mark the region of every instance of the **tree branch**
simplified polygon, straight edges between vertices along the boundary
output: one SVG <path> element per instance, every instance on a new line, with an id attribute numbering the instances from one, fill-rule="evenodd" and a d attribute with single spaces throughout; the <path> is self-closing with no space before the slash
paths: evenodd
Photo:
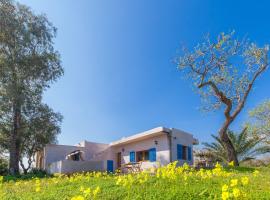
<path id="1" fill-rule="evenodd" d="M 265 54 L 265 63 L 255 74 L 248 86 L 247 90 L 246 90 L 242 99 L 233 113 L 232 116 L 233 119 L 238 115 L 244 106 L 244 105 L 249 94 L 255 81 L 262 72 L 265 71 L 268 66 L 268 57 L 266 52 Z"/>
<path id="2" fill-rule="evenodd" d="M 198 88 L 201 88 L 205 86 L 210 86 L 214 91 L 216 95 L 226 106 L 226 108 L 224 112 L 226 119 L 230 120 L 231 118 L 230 111 L 231 113 L 232 105 L 232 101 L 224 95 L 224 93 L 220 91 L 216 85 L 216 84 L 211 81 L 207 81 L 209 82 L 205 82 L 198 85 Z"/>

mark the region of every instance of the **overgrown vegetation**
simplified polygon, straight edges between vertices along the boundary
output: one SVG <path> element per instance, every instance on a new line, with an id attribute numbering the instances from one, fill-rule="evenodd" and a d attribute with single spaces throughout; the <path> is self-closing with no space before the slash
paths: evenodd
<path id="1" fill-rule="evenodd" d="M 252 135 L 252 133 L 249 133 L 247 128 L 245 128 L 239 133 L 237 133 L 229 130 L 228 133 L 227 133 L 235 149 L 238 161 L 241 163 L 246 162 L 246 161 L 255 159 L 256 157 L 270 152 L 270 147 L 269 145 L 265 145 L 260 137 L 255 135 Z M 215 161 L 219 161 L 226 162 L 228 159 L 225 146 L 219 137 L 212 135 L 214 142 L 210 143 L 204 143 L 202 144 L 206 147 L 204 148 L 209 151 L 215 159 L 213 160 Z"/>
<path id="2" fill-rule="evenodd" d="M 270 183 L 269 179 L 270 173 L 270 168 L 256 168 L 258 169 L 240 167 L 236 168 L 230 166 L 224 169 L 221 165 L 217 164 L 213 170 L 195 170 L 185 165 L 182 167 L 176 167 L 176 162 L 157 170 L 154 173 L 144 172 L 137 174 L 120 175 L 97 172 L 82 174 L 75 174 L 71 176 L 60 175 L 50 178 L 34 178 L 27 180 L 5 181 L 0 188 L 1 199 L 10 200 L 46 199 L 69 200 L 100 199 L 105 200 L 109 199 L 113 200 L 118 199 L 192 199 L 221 199 L 225 200 L 232 199 L 269 199 L 270 193 Z"/>

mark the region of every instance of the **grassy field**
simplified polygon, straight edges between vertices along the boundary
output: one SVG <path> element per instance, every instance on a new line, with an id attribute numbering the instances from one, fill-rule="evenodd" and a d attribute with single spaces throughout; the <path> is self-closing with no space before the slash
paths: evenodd
<path id="1" fill-rule="evenodd" d="M 179 167 L 175 167 L 175 163 L 165 167 L 161 168 L 156 171 L 151 173 L 147 172 L 134 175 L 122 175 L 99 173 L 94 173 L 76 174 L 70 177 L 58 175 L 48 178 L 34 178 L 27 180 L 6 181 L 1 179 L 6 178 L 0 178 L 0 199 L 8 199 L 12 200 L 21 199 L 25 200 L 36 199 L 58 199 L 76 200 L 93 199 L 159 199 L 224 199 L 270 199 L 270 168 L 259 168 L 255 169 L 245 168 L 236 168 L 232 167 L 224 169 L 218 164 L 214 170 L 203 170 L 197 171 L 187 166 Z"/>

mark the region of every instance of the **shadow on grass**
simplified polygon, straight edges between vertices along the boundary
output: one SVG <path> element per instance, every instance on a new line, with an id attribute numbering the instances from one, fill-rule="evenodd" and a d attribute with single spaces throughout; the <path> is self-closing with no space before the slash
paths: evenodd
<path id="1" fill-rule="evenodd" d="M 235 170 L 233 171 L 244 172 L 254 172 L 255 170 L 255 168 L 251 167 L 239 166 L 237 167 L 226 167 L 224 168 L 226 171 Z"/>

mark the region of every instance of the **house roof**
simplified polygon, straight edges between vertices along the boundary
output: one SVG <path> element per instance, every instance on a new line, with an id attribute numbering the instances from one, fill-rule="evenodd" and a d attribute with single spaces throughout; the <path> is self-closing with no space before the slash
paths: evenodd
<path id="1" fill-rule="evenodd" d="M 126 144 L 133 142 L 139 141 L 156 136 L 167 134 L 172 132 L 172 129 L 164 127 L 158 127 L 150 130 L 139 133 L 128 137 L 124 137 L 119 140 L 115 141 L 110 143 L 110 146 L 114 146 Z M 194 138 L 193 139 L 193 145 L 195 145 L 199 144 L 199 143 L 198 139 Z M 192 136 L 193 138 L 193 135 L 184 131 L 176 129 L 177 130 L 181 132 Z"/>
<path id="2" fill-rule="evenodd" d="M 110 143 L 110 146 L 115 146 L 129 143 L 142 140 L 148 138 L 155 136 L 162 135 L 168 133 L 172 132 L 171 131 L 170 129 L 163 127 L 158 127 L 144 132 L 133 135 L 128 137 L 124 137 L 121 139 Z"/>

